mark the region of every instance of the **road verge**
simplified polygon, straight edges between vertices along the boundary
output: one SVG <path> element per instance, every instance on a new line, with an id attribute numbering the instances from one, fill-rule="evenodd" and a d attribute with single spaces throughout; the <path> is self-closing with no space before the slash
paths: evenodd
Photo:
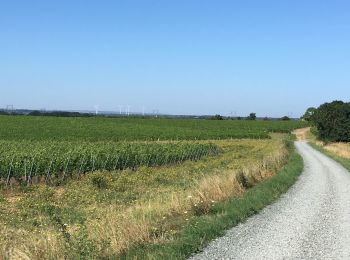
<path id="1" fill-rule="evenodd" d="M 287 140 L 290 153 L 287 164 L 275 175 L 247 190 L 241 197 L 230 199 L 224 202 L 220 202 L 214 205 L 210 210 L 208 214 L 197 216 L 191 219 L 173 239 L 163 244 L 152 244 L 134 248 L 117 257 L 124 259 L 185 259 L 194 253 L 198 252 L 206 246 L 209 242 L 217 237 L 221 236 L 229 229 L 244 221 L 251 216 L 257 213 L 265 207 L 273 202 L 289 189 L 297 180 L 303 169 L 303 161 L 300 155 L 298 155 L 294 146 L 292 140 Z"/>
<path id="2" fill-rule="evenodd" d="M 350 171 L 350 159 L 343 158 L 329 151 L 328 151 L 319 145 L 313 142 L 309 142 L 309 145 L 313 147 L 315 149 L 331 158 L 339 163 L 348 170 Z"/>

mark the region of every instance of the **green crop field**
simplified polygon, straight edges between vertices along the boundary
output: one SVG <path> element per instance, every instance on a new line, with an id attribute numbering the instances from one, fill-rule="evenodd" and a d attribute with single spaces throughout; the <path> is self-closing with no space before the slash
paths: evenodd
<path id="1" fill-rule="evenodd" d="M 43 177 L 47 183 L 52 179 L 64 180 L 68 176 L 79 176 L 84 173 L 99 170 L 120 170 L 142 166 L 156 166 L 179 163 L 188 160 L 198 160 L 204 156 L 217 155 L 220 151 L 219 147 L 211 143 L 198 143 L 198 140 L 237 139 L 242 138 L 264 139 L 269 138 L 269 132 L 289 132 L 294 129 L 304 126 L 305 122 L 297 121 L 239 121 L 227 120 L 223 121 L 199 120 L 151 119 L 119 118 L 72 118 L 50 117 L 12 116 L 0 116 L 0 178 L 8 185 L 11 179 L 15 179 L 19 182 L 31 183 L 33 177 Z"/>
<path id="2" fill-rule="evenodd" d="M 21 141 L 17 142 L 13 141 L 0 141 L 0 177 L 6 180 L 6 185 L 13 178 L 20 182 L 25 182 L 30 183 L 33 176 L 40 177 L 45 177 L 45 181 L 49 183 L 52 178 L 56 179 L 61 177 L 56 174 L 61 173 L 63 179 L 74 174 L 78 176 L 81 174 L 98 170 L 105 170 L 112 171 L 138 167 L 139 166 L 156 166 L 180 163 L 186 160 L 198 160 L 204 156 L 215 155 L 221 151 L 215 144 L 203 144 L 192 142 L 180 143 L 182 142 L 160 143 L 140 143 L 134 142 L 130 143 L 120 142 L 84 142 L 64 141 L 60 142 L 54 141 Z"/>
<path id="3" fill-rule="evenodd" d="M 303 127 L 307 123 L 300 121 L 262 121 L 228 120 L 219 121 L 209 120 L 162 119 L 112 118 L 100 118 L 102 117 L 82 118 L 44 117 L 18 116 L 0 116 L 0 140 L 56 140 L 60 141 L 64 140 L 77 141 L 130 141 L 141 140 L 145 141 L 162 140 L 201 140 L 216 139 L 267 138 L 270 132 L 289 132 L 293 129 Z"/>
<path id="4" fill-rule="evenodd" d="M 99 117 L 83 118 L 24 116 L 0 116 L 0 225 L 4 227 L 0 231 L 0 259 L 16 259 L 25 257 L 29 259 L 119 259 L 126 253 L 136 248 L 141 250 L 141 255 L 150 253 L 146 246 L 155 245 L 168 246 L 189 223 L 206 214 L 218 203 L 240 196 L 255 185 L 277 173 L 289 159 L 288 134 L 281 134 L 307 125 L 300 121 L 192 120 L 167 119 L 107 118 Z"/>

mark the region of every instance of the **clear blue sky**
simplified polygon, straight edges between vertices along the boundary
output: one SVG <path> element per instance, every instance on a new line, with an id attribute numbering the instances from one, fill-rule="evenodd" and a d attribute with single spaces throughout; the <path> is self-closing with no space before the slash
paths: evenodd
<path id="1" fill-rule="evenodd" d="M 146 113 L 158 108 L 160 112 L 175 114 L 231 114 L 244 115 L 254 111 L 259 116 L 281 116 L 292 113 L 292 116 L 300 116 L 307 107 L 336 99 L 350 100 L 350 2 L 333 0 L 277 0 L 273 1 L 193 0 L 91 1 L 87 0 L 27 1 L 0 1 L 0 108 L 12 103 L 16 108 L 51 109 L 92 109 L 95 104 L 103 110 L 119 110 L 119 105 L 130 105 L 132 110 L 141 111 L 144 105 Z"/>

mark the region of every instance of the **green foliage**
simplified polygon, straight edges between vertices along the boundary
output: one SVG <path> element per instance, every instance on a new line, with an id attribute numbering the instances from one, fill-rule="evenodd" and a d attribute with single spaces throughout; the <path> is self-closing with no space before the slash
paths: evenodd
<path id="1" fill-rule="evenodd" d="M 28 115 L 31 116 L 47 116 L 64 117 L 89 117 L 93 116 L 92 114 L 76 112 L 59 111 L 55 111 L 45 112 L 35 110 L 35 111 L 30 112 Z"/>
<path id="2" fill-rule="evenodd" d="M 248 117 L 246 118 L 249 120 L 256 120 L 256 113 L 250 113 Z"/>
<path id="3" fill-rule="evenodd" d="M 3 110 L 0 110 L 0 115 L 9 115 L 9 113 Z"/>
<path id="4" fill-rule="evenodd" d="M 212 120 L 224 120 L 223 116 L 222 116 L 218 114 L 215 115 L 209 118 Z"/>
<path id="5" fill-rule="evenodd" d="M 151 119 L 129 118 L 109 118 L 97 117 L 85 118 L 81 117 L 77 118 L 60 117 L 4 116 L 0 116 L 0 140 L 12 140 L 16 141 L 25 140 L 42 141 L 46 140 L 53 141 L 72 141 L 97 142 L 102 141 L 106 142 L 119 141 L 143 141 L 166 140 L 197 140 L 254 138 L 256 139 L 269 138 L 268 132 L 289 132 L 296 128 L 306 126 L 307 122 L 297 121 L 284 122 L 278 121 L 273 121 L 227 120 L 214 121 L 208 120 L 176 119 Z"/>
<path id="6" fill-rule="evenodd" d="M 280 119 L 283 121 L 289 121 L 291 119 L 287 116 L 284 116 Z"/>
<path id="7" fill-rule="evenodd" d="M 310 128 L 310 132 L 315 136 L 318 136 L 319 134 L 317 128 L 313 126 L 313 127 Z"/>
<path id="8" fill-rule="evenodd" d="M 132 169 L 141 166 L 156 166 L 180 163 L 186 160 L 197 160 L 205 156 L 219 154 L 219 149 L 216 145 L 191 142 L 153 142 L 157 140 L 198 140 L 240 138 L 269 138 L 269 132 L 289 132 L 294 129 L 304 126 L 306 122 L 296 121 L 256 121 L 244 120 L 240 121 L 226 120 L 221 120 L 214 123 L 209 120 L 142 119 L 108 118 L 80 118 L 13 116 L 0 116 L 0 178 L 7 183 L 14 178 L 21 184 L 30 183 L 34 178 L 55 184 L 60 184 L 69 176 L 76 176 L 97 170 L 104 170 L 111 171 L 115 170 Z"/>
<path id="9" fill-rule="evenodd" d="M 92 172 L 98 170 L 104 170 L 111 171 L 116 170 L 133 169 L 140 166 L 156 166 L 180 163 L 186 160 L 198 160 L 204 156 L 208 156 L 217 155 L 220 151 L 219 147 L 211 143 L 183 142 L 153 143 L 141 142 L 80 142 L 66 141 L 62 142 L 52 141 L 0 141 L 0 178 L 7 179 L 8 176 L 16 178 L 19 182 L 25 180 L 29 181 L 35 176 L 41 176 L 45 177 L 46 181 L 57 178 L 64 178 L 74 174 L 78 175 L 88 172 Z"/>
<path id="10" fill-rule="evenodd" d="M 330 103 L 326 103 L 322 105 L 316 110 L 312 116 L 312 120 L 316 127 L 317 128 L 318 136 L 321 140 L 333 142 L 340 142 L 338 141 L 349 142 L 350 140 L 350 103 L 345 103 L 341 101 L 334 101 Z"/>
<path id="11" fill-rule="evenodd" d="M 302 171 L 303 167 L 303 159 L 294 151 L 291 155 L 288 164 L 276 175 L 250 189 L 240 198 L 236 198 L 223 202 L 217 203 L 208 214 L 195 216 L 185 225 L 181 231 L 165 244 L 152 244 L 142 247 L 137 247 L 132 249 L 118 257 L 122 259 L 141 259 L 146 255 L 148 259 L 186 259 L 192 254 L 199 251 L 213 239 L 223 235 L 226 230 L 242 222 L 262 209 L 267 205 L 273 202 L 282 194 L 287 191 L 290 186 L 295 183 Z"/>
<path id="12" fill-rule="evenodd" d="M 309 121 L 309 122 L 313 121 L 313 117 L 317 109 L 314 107 L 309 107 L 306 111 L 304 115 L 303 114 L 302 119 L 306 120 L 304 121 Z"/>
<path id="13" fill-rule="evenodd" d="M 110 237 L 103 234 L 96 239 L 95 231 L 91 227 L 124 214 L 128 216 L 126 209 L 139 205 L 147 207 L 146 219 L 154 223 L 152 235 L 159 238 L 159 247 L 167 246 L 168 238 L 172 239 L 175 232 L 181 232 L 182 226 L 186 225 L 185 216 L 168 209 L 173 193 L 181 193 L 186 197 L 189 192 L 194 192 L 203 178 L 242 168 L 247 165 L 252 165 L 278 150 L 281 144 L 280 138 L 285 135 L 274 134 L 270 140 L 223 140 L 213 142 L 224 151 L 218 156 L 205 158 L 199 161 L 189 161 L 183 164 L 164 167 L 141 167 L 135 170 L 129 170 L 117 172 L 98 171 L 87 175 L 78 181 L 70 180 L 62 187 L 56 187 L 45 185 L 35 185 L 27 187 L 13 187 L 13 196 L 1 200 L 0 194 L 0 217 L 2 225 L 17 231 L 12 245 L 23 243 L 24 234 L 30 234 L 31 237 L 39 238 L 31 235 L 37 232 L 45 234 L 49 232 L 55 239 L 59 239 L 63 243 L 59 247 L 62 257 L 51 257 L 55 259 L 119 259 L 114 253 L 111 246 L 112 241 Z M 207 209 L 199 204 L 194 213 L 204 218 L 202 213 L 208 213 Z M 163 220 L 163 208 L 160 212 L 158 206 L 151 208 L 153 203 L 162 205 L 166 211 L 166 219 Z M 105 215 L 107 209 L 115 209 L 114 215 Z M 141 249 L 146 243 L 134 244 Z M 31 253 L 32 247 L 28 244 L 24 244 Z M 131 216 L 140 216 L 140 210 Z M 104 188 L 105 179 L 109 184 Z M 7 194 L 11 189 L 7 189 L 3 194 Z M 190 222 L 193 215 L 188 214 Z M 95 142 L 97 146 L 101 143 Z M 40 257 L 31 257 L 35 259 Z"/>
<path id="14" fill-rule="evenodd" d="M 88 232 L 84 226 L 81 226 L 79 230 L 75 235 L 74 237 L 73 250 L 75 254 L 75 259 L 96 259 L 96 252 L 97 247 L 94 241 L 90 240 L 88 236 Z"/>
<path id="15" fill-rule="evenodd" d="M 344 158 L 337 155 L 329 151 L 328 151 L 321 146 L 317 145 L 316 143 L 310 142 L 309 144 L 314 148 L 319 151 L 325 154 L 333 159 L 339 163 L 349 171 L 350 171 L 350 159 Z"/>
<path id="16" fill-rule="evenodd" d="M 91 181 L 91 182 L 93 186 L 99 189 L 106 189 L 108 186 L 108 180 L 105 176 L 99 175 L 94 175 L 90 177 Z"/>

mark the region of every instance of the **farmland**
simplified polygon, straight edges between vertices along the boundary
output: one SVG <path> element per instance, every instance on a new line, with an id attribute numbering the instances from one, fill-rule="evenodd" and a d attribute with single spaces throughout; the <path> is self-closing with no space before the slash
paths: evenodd
<path id="1" fill-rule="evenodd" d="M 294 128 L 302 126 L 304 122 L 288 121 L 257 122 L 253 121 L 222 121 L 215 122 L 207 120 L 136 119 L 84 118 L 34 117 L 23 116 L 12 117 L 1 116 L 0 122 L 0 177 L 8 186 L 12 178 L 20 182 L 32 183 L 33 177 L 41 179 L 45 177 L 45 182 L 49 182 L 51 178 L 64 180 L 68 176 L 79 176 L 84 173 L 99 170 L 120 170 L 142 166 L 157 166 L 180 163 L 186 160 L 198 160 L 204 156 L 215 155 L 220 152 L 220 148 L 211 143 L 199 143 L 192 140 L 255 138 L 269 138 L 268 132 L 289 132 Z"/>
<path id="2" fill-rule="evenodd" d="M 25 256 L 33 259 L 82 258 L 117 258 L 136 247 L 148 245 L 167 245 L 190 221 L 209 213 L 214 204 L 243 195 L 245 191 L 277 173 L 288 160 L 290 151 L 287 144 L 288 132 L 306 124 L 298 121 L 233 121 L 146 119 L 28 117 L 22 116 L 2 116 L 0 120 L 0 164 L 2 186 L 0 196 L 0 224 L 4 227 L 0 232 L 0 258 L 19 258 Z"/>
<path id="3" fill-rule="evenodd" d="M 58 117 L 0 116 L 0 140 L 34 140 L 41 141 L 45 140 L 70 141 L 133 141 L 140 140 L 144 141 L 165 140 L 207 140 L 251 138 L 257 139 L 262 138 L 269 138 L 268 134 L 272 132 L 282 132 L 286 133 L 296 128 L 301 128 L 307 124 L 301 121 L 267 121 L 225 120 L 221 121 L 201 120 L 150 119 L 122 118 L 64 118 Z"/>
<path id="4" fill-rule="evenodd" d="M 83 174 L 97 170 L 103 170 L 112 171 L 128 169 L 132 169 L 142 166 L 157 166 L 180 163 L 186 160 L 198 160 L 204 156 L 217 155 L 220 151 L 219 147 L 209 143 L 204 144 L 195 142 L 189 143 L 174 142 L 166 143 L 147 143 L 105 142 L 72 142 L 43 141 L 39 142 L 31 141 L 0 141 L 0 178 L 6 179 L 6 185 L 9 185 L 10 179 L 14 179 L 18 182 L 24 182 L 31 183 L 34 177 L 39 178 L 44 177 L 46 182 L 50 182 L 52 178 L 56 179 L 61 177 L 63 180 L 67 177 L 78 177 Z M 61 172 L 61 176 L 56 175 Z"/>

